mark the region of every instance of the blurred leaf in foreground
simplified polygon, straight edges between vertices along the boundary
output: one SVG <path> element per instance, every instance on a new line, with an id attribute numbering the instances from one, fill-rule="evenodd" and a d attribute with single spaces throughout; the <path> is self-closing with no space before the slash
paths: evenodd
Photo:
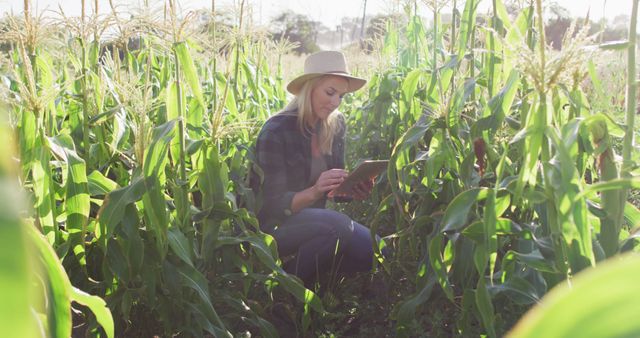
<path id="1" fill-rule="evenodd" d="M 510 337 L 602 337 L 640 337 L 640 323 L 637 319 L 640 315 L 640 293 L 634 291 L 637 287 L 640 276 L 640 256 L 636 254 L 630 254 L 611 259 L 595 268 L 588 269 L 581 273 L 569 284 L 565 283 L 553 289 L 542 299 L 541 303 L 529 311 L 516 325 L 508 335 Z"/>

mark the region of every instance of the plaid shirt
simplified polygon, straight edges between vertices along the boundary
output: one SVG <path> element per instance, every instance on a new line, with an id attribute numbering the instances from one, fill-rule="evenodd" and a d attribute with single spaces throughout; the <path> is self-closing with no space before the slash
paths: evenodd
<path id="1" fill-rule="evenodd" d="M 263 204 L 258 213 L 258 219 L 263 230 L 269 232 L 273 230 L 274 226 L 292 214 L 291 207 L 294 194 L 309 187 L 309 178 L 311 167 L 311 135 L 300 132 L 297 122 L 297 114 L 293 112 L 284 112 L 273 116 L 265 122 L 258 136 L 256 144 L 256 151 L 257 163 L 261 170 L 253 170 L 260 174 L 262 170 L 261 189 L 257 190 Z M 344 168 L 344 143 L 346 127 L 344 117 L 340 115 L 339 122 L 340 126 L 334 138 L 332 149 L 332 155 L 325 155 L 327 169 Z M 314 203 L 311 207 L 324 208 L 326 203 L 326 197 Z M 259 181 L 254 183 L 259 186 Z"/>

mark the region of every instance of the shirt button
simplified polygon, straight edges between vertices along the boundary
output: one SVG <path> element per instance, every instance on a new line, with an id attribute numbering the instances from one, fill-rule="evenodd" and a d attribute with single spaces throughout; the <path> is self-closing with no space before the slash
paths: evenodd
<path id="1" fill-rule="evenodd" d="M 290 209 L 286 209 L 285 208 L 284 213 L 286 216 L 291 216 L 292 213 Z"/>

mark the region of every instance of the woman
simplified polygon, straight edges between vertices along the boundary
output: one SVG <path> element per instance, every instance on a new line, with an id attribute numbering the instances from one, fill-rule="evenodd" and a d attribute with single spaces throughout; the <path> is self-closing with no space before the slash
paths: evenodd
<path id="1" fill-rule="evenodd" d="M 286 90 L 296 96 L 286 108 L 266 121 L 258 137 L 256 147 L 257 163 L 262 171 L 262 206 L 259 211 L 258 218 L 262 230 L 272 234 L 277 243 L 280 257 L 296 254 L 295 258 L 286 262 L 283 269 L 300 277 L 307 288 L 311 288 L 317 279 L 331 270 L 343 273 L 366 271 L 371 269 L 373 257 L 373 247 L 369 229 L 337 211 L 325 209 L 327 195 L 347 177 L 344 165 L 345 120 L 343 115 L 337 111 L 343 96 L 362 87 L 367 81 L 348 74 L 344 54 L 334 51 L 323 51 L 311 55 L 306 59 L 303 74 L 289 83 Z M 365 199 L 370 193 L 374 182 L 363 182 L 355 187 L 348 198 Z"/>

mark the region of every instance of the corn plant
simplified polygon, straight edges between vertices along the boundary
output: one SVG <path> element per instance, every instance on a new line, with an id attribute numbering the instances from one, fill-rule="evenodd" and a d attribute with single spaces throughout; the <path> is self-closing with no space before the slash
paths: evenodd
<path id="1" fill-rule="evenodd" d="M 34 193 L 36 224 L 62 261 L 71 283 L 81 289 L 60 288 L 83 305 L 91 305 L 80 289 L 103 297 L 115 317 L 117 335 L 173 334 L 182 331 L 198 337 L 207 332 L 216 336 L 229 336 L 245 329 L 256 330 L 265 336 L 277 336 L 272 324 L 262 318 L 269 309 L 250 299 L 260 295 L 268 297 L 282 288 L 306 306 L 303 330 L 308 330 L 311 311 L 323 312 L 319 299 L 279 267 L 273 239 L 259 231 L 254 217 L 242 206 L 255 200 L 245 181 L 248 171 L 243 161 L 251 153 L 249 145 L 256 131 L 251 119 L 264 118 L 284 104 L 281 83 L 269 77 L 268 48 L 277 48 L 280 55 L 289 47 L 269 45 L 265 40 L 253 41 L 247 33 L 236 32 L 236 42 L 230 46 L 205 36 L 196 40 L 191 20 L 195 14 L 180 15 L 174 2 L 167 2 L 167 17 L 139 17 L 123 21 L 114 5 L 108 18 L 86 15 L 84 10 L 80 20 L 68 19 L 47 28 L 55 31 L 58 24 L 68 29 L 49 39 L 61 38 L 72 42 L 52 56 L 41 45 L 45 38 L 20 34 L 39 31 L 29 25 L 35 20 L 26 6 L 24 21 L 15 20 L 15 29 L 6 38 L 16 42 L 11 56 L 11 72 L 3 76 L 10 82 L 9 89 L 20 144 L 23 185 Z M 213 62 L 200 62 L 200 44 L 211 43 L 217 49 L 233 47 L 236 57 L 232 60 L 214 52 Z M 107 51 L 100 42 L 101 26 L 115 24 L 120 35 Z M 97 324 L 104 324 L 103 314 L 95 320 L 89 312 L 77 318 L 88 332 L 98 333 Z M 60 323 L 59 334 L 70 327 L 70 316 L 53 322 Z M 131 319 L 148 321 L 149 327 L 131 326 Z M 139 47 L 128 48 L 132 33 Z M 227 69 L 220 71 L 216 64 L 225 64 Z M 240 56 L 252 61 L 241 64 Z M 251 288 L 257 282 L 262 288 Z M 229 86 L 231 76 L 235 85 Z"/>
<path id="2" fill-rule="evenodd" d="M 493 1 L 491 15 L 484 20 L 491 26 L 483 29 L 475 24 L 478 15 L 475 1 L 466 1 L 459 28 L 448 30 L 438 20 L 438 2 L 429 3 L 434 13 L 433 28 L 424 34 L 433 39 L 410 39 L 403 44 L 393 36 L 412 36 L 412 31 L 387 33 L 384 51 L 397 54 L 398 67 L 378 76 L 392 75 L 384 82 L 374 77 L 369 93 L 369 102 L 355 112 L 351 127 L 364 129 L 369 136 L 381 131 L 388 137 L 398 130 L 402 131 L 392 149 L 366 151 L 378 137 L 357 148 L 359 157 L 372 157 L 391 152 L 391 162 L 387 178 L 390 190 L 378 189 L 380 205 L 368 214 L 375 227 L 393 224 L 397 261 L 384 263 L 393 280 L 413 270 L 415 274 L 415 294 L 397 305 L 394 314 L 400 336 L 422 331 L 416 313 L 439 286 L 445 298 L 456 304 L 461 312 L 448 334 L 471 334 L 476 321 L 482 325 L 482 333 L 495 336 L 507 329 L 495 325 L 509 320 L 495 308 L 508 306 L 519 312 L 539 300 L 550 287 L 571 279 L 576 273 L 617 252 L 621 243 L 617 238 L 625 221 L 632 227 L 637 225 L 637 210 L 619 194 L 638 184 L 635 178 L 621 179 L 615 164 L 607 127 L 617 126 L 610 117 L 590 110 L 588 101 L 578 84 L 586 77 L 586 46 L 594 42 L 584 30 L 570 29 L 562 52 L 552 52 L 545 43 L 541 1 L 533 2 L 514 18 L 509 17 L 502 1 Z M 404 63 L 403 53 L 408 50 L 427 56 L 416 67 Z M 451 54 L 433 52 L 448 44 L 457 46 Z M 483 46 L 484 56 L 476 59 L 476 46 Z M 604 183 L 592 184 L 588 177 L 597 177 Z M 626 216 L 615 221 L 611 215 L 622 215 Z M 438 32 L 453 31 L 450 36 Z M 389 130 L 380 128 L 380 120 Z"/>
<path id="3" fill-rule="evenodd" d="M 5 301 L 1 309 L 5 316 L 2 331 L 3 335 L 33 337 L 40 335 L 55 337 L 69 337 L 72 332 L 72 307 L 70 303 L 75 302 L 89 308 L 106 337 L 114 337 L 113 318 L 103 299 L 86 293 L 78 288 L 73 287 L 56 253 L 44 235 L 38 231 L 32 222 L 23 219 L 22 215 L 26 214 L 23 192 L 18 184 L 19 170 L 8 155 L 0 164 L 0 187 L 3 199 L 0 221 L 3 234 L 2 259 L 4 263 L 2 273 L 3 297 Z M 17 148 L 15 144 L 15 134 L 9 127 L 6 103 L 3 101 L 0 113 L 0 129 L 2 133 L 2 149 L 5 154 L 13 154 Z"/>
<path id="4" fill-rule="evenodd" d="M 26 0 L 24 16 L 11 19 L 1 38 L 12 45 L 1 73 L 13 128 L 18 151 L 19 167 L 15 172 L 33 207 L 31 211 L 2 210 L 2 220 L 12 224 L 11 238 L 28 238 L 39 249 L 31 255 L 12 240 L 23 261 L 34 255 L 49 269 L 39 274 L 53 297 L 46 308 L 48 329 L 64 337 L 74 323 L 88 334 L 139 336 L 153 335 L 232 336 L 249 333 L 269 337 L 279 336 L 270 314 L 273 303 L 284 302 L 293 309 L 298 334 L 319 334 L 327 317 L 323 300 L 282 269 L 272 237 L 260 231 L 253 213 L 261 203 L 250 188 L 249 173 L 256 168 L 252 148 L 260 124 L 286 104 L 282 61 L 293 45 L 272 42 L 266 33 L 253 31 L 244 0 L 239 2 L 237 19 L 231 26 L 220 22 L 214 1 L 210 10 L 182 14 L 175 0 L 134 9 L 128 18 L 110 1 L 110 15 L 88 14 L 83 0 L 81 17 L 56 22 L 33 15 Z M 385 236 L 395 255 L 386 258 L 376 249 L 380 272 L 393 286 L 395 303 L 391 314 L 398 337 L 423 333 L 430 313 L 448 307 L 446 323 L 433 334 L 501 336 L 528 307 L 538 302 L 550 288 L 571 284 L 575 275 L 620 252 L 637 250 L 640 211 L 627 201 L 629 189 L 637 189 L 637 150 L 634 145 L 635 87 L 635 33 L 626 42 L 599 47 L 628 50 L 627 116 L 624 123 L 593 108 L 583 89 L 583 81 L 600 81 L 589 61 L 596 39 L 576 25 L 568 31 L 562 51 L 552 51 L 546 43 L 542 1 L 531 1 L 512 17 L 501 0 L 493 0 L 488 15 L 479 11 L 480 0 L 452 1 L 424 1 L 433 14 L 430 23 L 417 15 L 421 2 L 406 2 L 404 22 L 388 22 L 373 52 L 381 64 L 360 75 L 370 78 L 368 87 L 342 102 L 350 130 L 346 163 L 354 164 L 363 159 L 391 159 L 386 175 L 381 175 L 370 199 L 338 207 Z M 89 307 L 72 318 L 68 309 L 71 299 Z M 454 19 L 446 24 L 441 15 L 451 4 Z M 27 271 L 16 270 L 14 285 L 28 277 Z M 633 1 L 631 32 L 635 32 L 637 1 Z M 86 294 L 101 296 L 114 317 L 107 313 L 101 300 Z M 615 159 L 622 143 L 622 166 Z M 111 27 L 112 41 L 102 35 Z"/>

